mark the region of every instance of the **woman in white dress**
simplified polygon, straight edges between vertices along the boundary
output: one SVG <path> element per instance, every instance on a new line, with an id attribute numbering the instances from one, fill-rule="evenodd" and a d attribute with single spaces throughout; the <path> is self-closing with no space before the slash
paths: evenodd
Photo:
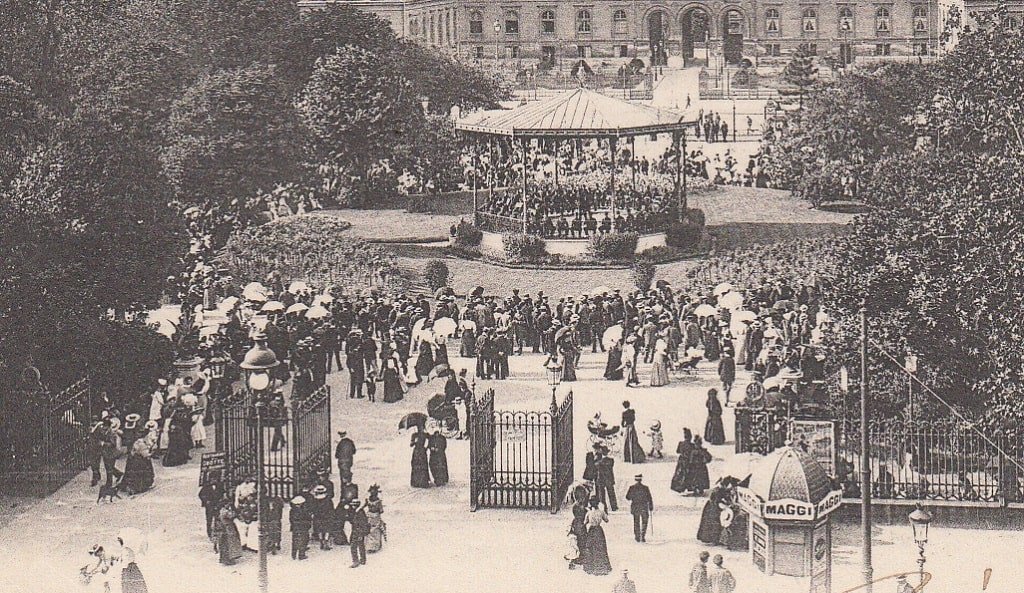
<path id="1" fill-rule="evenodd" d="M 650 385 L 653 387 L 663 386 L 669 384 L 668 369 L 668 365 L 667 342 L 663 331 L 656 341 L 650 381 Z"/>

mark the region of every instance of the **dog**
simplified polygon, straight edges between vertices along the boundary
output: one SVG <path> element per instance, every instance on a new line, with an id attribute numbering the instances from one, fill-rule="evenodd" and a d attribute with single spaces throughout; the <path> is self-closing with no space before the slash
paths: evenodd
<path id="1" fill-rule="evenodd" d="M 115 498 L 121 499 L 118 488 L 119 484 L 107 485 L 109 484 L 102 484 L 99 489 L 99 493 L 96 501 L 98 505 L 106 497 L 110 503 L 113 503 Z"/>

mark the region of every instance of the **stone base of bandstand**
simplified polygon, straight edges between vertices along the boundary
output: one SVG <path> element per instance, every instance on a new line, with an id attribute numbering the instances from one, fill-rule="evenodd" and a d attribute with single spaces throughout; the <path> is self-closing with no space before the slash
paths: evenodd
<path id="1" fill-rule="evenodd" d="M 557 255 L 565 257 L 583 257 L 587 255 L 590 242 L 589 238 L 572 239 L 566 238 L 545 239 L 545 251 L 550 255 Z M 480 245 L 481 253 L 497 259 L 504 259 L 504 242 L 502 234 L 488 231 L 482 231 L 482 239 Z M 641 234 L 638 239 L 635 251 L 636 255 L 653 247 L 666 247 L 666 232 L 658 232 L 657 233 Z"/>

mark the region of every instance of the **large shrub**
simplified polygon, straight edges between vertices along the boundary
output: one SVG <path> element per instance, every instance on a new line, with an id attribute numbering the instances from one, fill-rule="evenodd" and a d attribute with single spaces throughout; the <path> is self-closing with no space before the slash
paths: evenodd
<path id="1" fill-rule="evenodd" d="M 639 290 L 644 291 L 648 290 L 653 282 L 656 269 L 653 263 L 645 259 L 637 259 L 634 263 L 631 271 L 634 284 Z"/>
<path id="2" fill-rule="evenodd" d="M 703 235 L 705 224 L 705 216 L 702 210 L 691 207 L 681 221 L 673 222 L 666 231 L 666 244 L 672 247 L 684 249 L 689 249 L 699 244 Z"/>
<path id="3" fill-rule="evenodd" d="M 435 292 L 440 289 L 449 286 L 451 278 L 451 274 L 447 265 L 444 261 L 437 259 L 432 259 L 427 262 L 424 271 L 424 277 L 431 292 Z"/>
<path id="4" fill-rule="evenodd" d="M 631 260 L 634 255 L 639 237 L 636 232 L 597 234 L 591 236 L 588 247 L 588 252 L 591 257 L 600 260 Z"/>
<path id="5" fill-rule="evenodd" d="M 382 249 L 352 236 L 345 232 L 350 226 L 348 222 L 327 214 L 311 213 L 282 218 L 233 236 L 226 247 L 223 259 L 235 277 L 242 282 L 264 279 L 269 273 L 276 271 L 281 275 L 283 281 L 304 280 L 321 286 L 332 285 L 355 289 L 364 287 L 372 276 L 394 277 L 396 268 L 394 257 Z"/>
<path id="6" fill-rule="evenodd" d="M 535 235 L 528 235 L 516 233 L 507 233 L 503 235 L 503 243 L 506 260 L 513 263 L 531 262 L 535 262 L 544 258 L 546 254 L 546 245 L 543 239 Z"/>
<path id="7" fill-rule="evenodd" d="M 454 240 L 455 246 L 461 248 L 469 248 L 479 246 L 482 240 L 483 235 L 482 231 L 471 223 L 464 221 L 460 221 L 456 228 L 456 232 Z"/>

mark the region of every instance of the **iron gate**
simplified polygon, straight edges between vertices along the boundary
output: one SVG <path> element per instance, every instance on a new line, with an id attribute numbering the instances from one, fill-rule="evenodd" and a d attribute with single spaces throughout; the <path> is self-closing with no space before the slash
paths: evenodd
<path id="1" fill-rule="evenodd" d="M 573 445 L 572 392 L 559 407 L 554 400 L 549 410 L 540 412 L 494 411 L 494 391 L 489 389 L 480 400 L 474 401 L 470 414 L 471 486 L 471 509 L 475 510 L 481 507 L 504 508 L 550 509 L 552 513 L 558 510 L 573 477 Z"/>
<path id="2" fill-rule="evenodd" d="M 261 419 L 257 419 L 250 394 L 244 391 L 237 392 L 224 402 L 218 430 L 223 430 L 222 448 L 226 455 L 226 469 L 223 478 L 228 489 L 246 480 L 255 480 L 259 470 L 259 457 L 262 452 L 262 471 L 268 495 L 275 498 L 289 498 L 302 491 L 315 480 L 316 470 L 323 467 L 330 468 L 331 437 L 330 422 L 330 388 L 326 385 L 303 397 L 295 396 L 288 405 L 279 409 L 265 408 Z"/>
<path id="3" fill-rule="evenodd" d="M 92 417 L 92 392 L 89 377 L 80 379 L 55 395 L 39 381 L 39 373 L 30 367 L 23 375 L 23 381 L 16 389 L 6 392 L 0 405 L 0 447 L 2 454 L 0 461 L 0 491 L 9 495 L 32 496 L 45 496 L 54 492 L 83 470 L 86 465 L 85 451 L 89 425 Z"/>

